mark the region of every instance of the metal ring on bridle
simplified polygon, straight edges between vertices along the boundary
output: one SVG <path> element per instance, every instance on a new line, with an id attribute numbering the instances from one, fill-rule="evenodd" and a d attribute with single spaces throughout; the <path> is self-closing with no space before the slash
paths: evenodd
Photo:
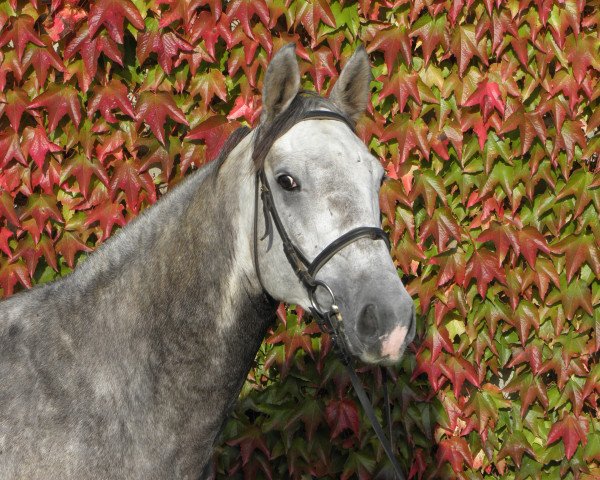
<path id="1" fill-rule="evenodd" d="M 314 288 L 309 290 L 309 295 L 312 307 L 317 313 L 323 317 L 324 317 L 328 314 L 322 311 L 318 302 L 315 297 L 316 292 L 319 286 L 324 288 L 329 294 L 331 298 L 331 302 L 330 311 L 337 309 L 337 306 L 334 294 L 330 287 L 324 282 L 319 280 L 314 280 Z"/>

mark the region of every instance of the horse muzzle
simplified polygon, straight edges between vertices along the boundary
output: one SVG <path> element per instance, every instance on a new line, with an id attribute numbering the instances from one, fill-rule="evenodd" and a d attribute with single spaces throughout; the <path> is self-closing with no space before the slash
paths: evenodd
<path id="1" fill-rule="evenodd" d="M 311 295 L 312 306 L 311 311 L 324 331 L 334 335 L 337 342 L 342 342 L 349 353 L 370 364 L 395 364 L 400 360 L 407 345 L 413 340 L 415 333 L 415 313 L 414 302 L 404 289 L 383 295 L 378 291 L 376 295 L 370 294 L 340 295 L 337 300 L 333 289 L 323 282 L 319 282 L 318 286 Z"/>
<path id="2" fill-rule="evenodd" d="M 414 304 L 411 299 L 394 309 L 392 304 L 367 302 L 361 310 L 356 321 L 356 339 L 362 351 L 357 354 L 363 361 L 370 363 L 391 365 L 399 362 L 407 345 L 414 339 L 415 331 L 415 315 Z"/>

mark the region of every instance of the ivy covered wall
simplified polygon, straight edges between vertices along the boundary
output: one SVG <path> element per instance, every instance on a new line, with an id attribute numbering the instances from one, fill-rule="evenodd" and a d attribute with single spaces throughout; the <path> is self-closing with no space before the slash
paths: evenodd
<path id="1" fill-rule="evenodd" d="M 600 135 L 600 1 L 571 0 L 347 1 L 303 0 L 0 0 L 0 288 L 3 295 L 68 274 L 89 252 L 191 172 L 215 157 L 228 134 L 240 124 L 255 125 L 260 111 L 260 91 L 268 58 L 285 44 L 295 41 L 305 87 L 327 94 L 344 63 L 359 43 L 365 46 L 373 63 L 372 107 L 359 124 L 359 133 L 392 177 L 380 192 L 384 223 L 393 241 L 393 258 L 419 309 L 418 339 L 399 367 L 390 369 L 394 443 L 409 478 L 516 479 L 600 479 L 600 356 Z M 358 404 L 328 339 L 301 321 L 302 311 L 279 309 L 280 320 L 262 346 L 215 458 L 216 478 L 373 478 L 386 467 L 386 458 Z M 361 375 L 381 414 L 381 371 L 364 367 Z"/>

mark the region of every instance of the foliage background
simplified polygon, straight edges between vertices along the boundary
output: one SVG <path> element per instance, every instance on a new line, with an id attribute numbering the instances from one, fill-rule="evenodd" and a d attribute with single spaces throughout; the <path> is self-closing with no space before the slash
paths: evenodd
<path id="1" fill-rule="evenodd" d="M 251 0 L 0 0 L 0 286 L 3 295 L 65 275 L 94 248 L 193 170 L 212 158 L 235 125 L 256 123 L 264 68 L 275 50 L 296 41 L 305 86 L 327 93 L 344 63 L 360 42 L 368 49 L 373 65 L 373 106 L 358 127 L 361 136 L 383 163 L 392 179 L 382 188 L 381 204 L 394 246 L 392 254 L 420 312 L 417 342 L 397 369 L 391 369 L 394 441 L 409 478 L 600 479 L 599 357 L 600 341 L 600 135 L 600 1 L 538 0 L 381 1 Z M 344 372 L 313 324 L 304 325 L 301 311 L 279 309 L 281 321 L 264 342 L 214 461 L 218 478 L 385 478 L 386 459 L 356 401 Z M 362 379 L 382 409 L 380 370 L 363 368 Z"/>

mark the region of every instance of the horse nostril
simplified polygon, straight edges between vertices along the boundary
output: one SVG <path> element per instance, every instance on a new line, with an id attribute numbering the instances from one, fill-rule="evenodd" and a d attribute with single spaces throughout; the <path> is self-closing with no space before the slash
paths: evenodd
<path id="1" fill-rule="evenodd" d="M 378 330 L 377 309 L 374 304 L 368 303 L 362 310 L 359 317 L 357 329 L 360 336 L 368 337 L 372 337 L 376 335 Z"/>

